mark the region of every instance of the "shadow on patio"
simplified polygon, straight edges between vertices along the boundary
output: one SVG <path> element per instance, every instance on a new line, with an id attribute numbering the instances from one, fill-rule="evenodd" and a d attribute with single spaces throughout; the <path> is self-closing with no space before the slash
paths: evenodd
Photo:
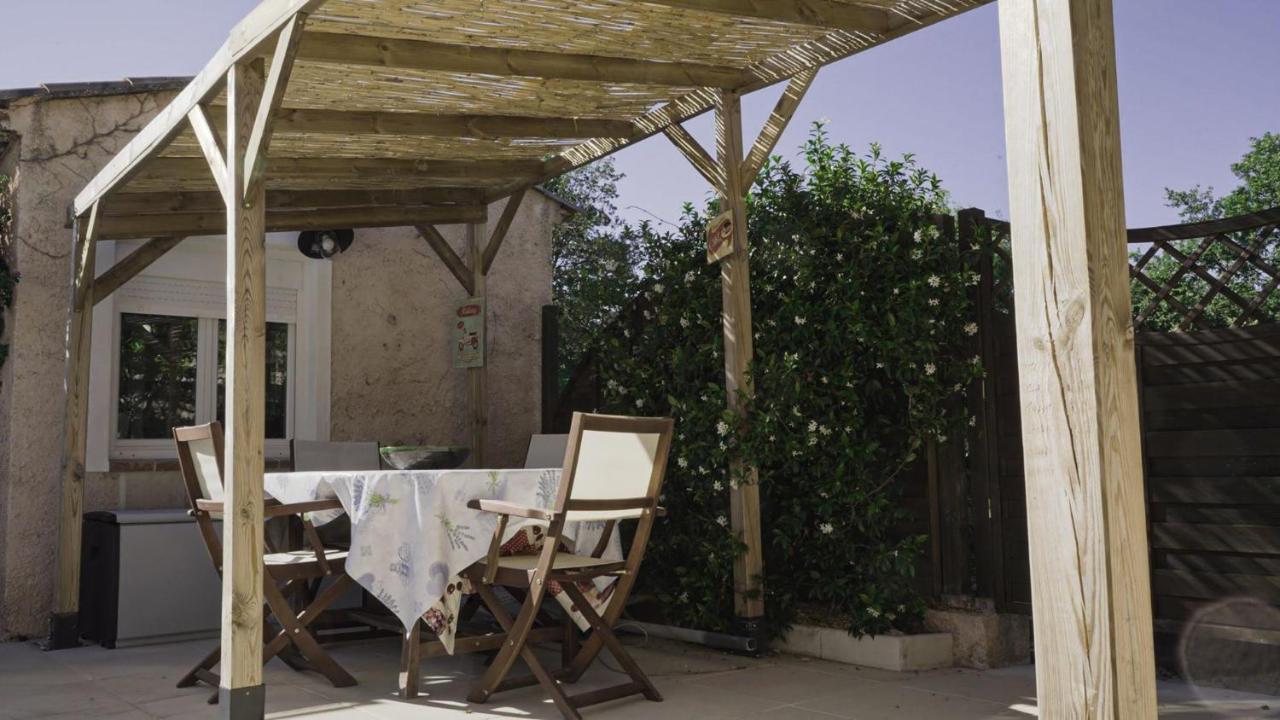
<path id="1" fill-rule="evenodd" d="M 983 672 L 951 669 L 916 673 L 895 673 L 781 655 L 757 661 L 672 642 L 626 638 L 666 699 L 660 706 L 640 699 L 618 701 L 586 712 L 590 716 L 619 720 L 631 718 L 752 718 L 820 720 L 834 718 L 864 720 L 920 718 L 955 720 L 1037 717 L 1034 674 L 1030 666 Z M 45 654 L 29 644 L 0 645 L 0 718 L 215 718 L 218 708 L 206 704 L 208 688 L 175 689 L 174 682 L 191 661 L 206 651 L 210 641 L 203 641 L 113 650 L 91 647 Z M 389 718 L 517 718 L 556 720 L 561 716 L 538 687 L 506 693 L 485 706 L 468 705 L 464 696 L 481 671 L 483 659 L 475 654 L 424 661 L 423 697 L 410 702 L 395 696 L 399 642 L 390 640 L 332 645 L 334 654 L 359 680 L 359 686 L 337 690 L 314 674 L 293 672 L 276 659 L 266 670 L 268 718 L 314 717 L 329 720 Z M 1192 719 L 1280 717 L 1280 703 L 1274 698 L 1228 691 L 1199 689 L 1177 682 L 1160 682 L 1161 717 Z M 580 683 L 589 686 L 617 682 L 609 668 L 598 663 Z"/>

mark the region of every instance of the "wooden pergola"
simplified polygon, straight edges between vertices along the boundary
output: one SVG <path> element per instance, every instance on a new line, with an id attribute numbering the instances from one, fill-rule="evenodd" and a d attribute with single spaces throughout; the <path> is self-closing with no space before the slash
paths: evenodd
<path id="1" fill-rule="evenodd" d="M 469 294 L 482 295 L 489 268 L 528 188 L 653 135 L 666 134 L 721 195 L 732 222 L 734 245 L 722 268 L 726 380 L 732 405 L 747 391 L 752 341 L 745 194 L 820 67 L 981 5 L 987 0 L 264 0 L 234 31 L 200 74 L 86 185 L 75 201 L 73 300 L 68 337 L 67 418 L 54 642 L 73 626 L 77 612 L 91 308 L 187 236 L 226 232 L 228 260 L 226 495 L 221 692 L 225 717 L 262 718 L 262 610 L 265 240 L 267 230 L 416 226 Z M 1013 232 L 1039 698 L 1043 717 L 1154 718 L 1154 665 L 1124 223 L 1111 0 L 1003 0 L 1000 10 Z M 763 617 L 760 511 L 756 484 L 745 481 L 732 490 L 731 520 L 748 549 L 735 565 L 735 608 L 747 625 Z M 759 137 L 748 147 L 743 138 L 739 101 L 744 94 L 781 82 L 790 83 Z M 93 275 L 97 239 L 154 238 L 100 278 Z M 469 370 L 473 444 L 483 463 L 485 371 Z M 713 156 L 680 123 L 708 111 L 717 113 L 717 146 Z M 465 261 L 440 236 L 436 224 L 467 225 Z M 487 243 L 482 237 L 489 203 L 508 199 Z"/>

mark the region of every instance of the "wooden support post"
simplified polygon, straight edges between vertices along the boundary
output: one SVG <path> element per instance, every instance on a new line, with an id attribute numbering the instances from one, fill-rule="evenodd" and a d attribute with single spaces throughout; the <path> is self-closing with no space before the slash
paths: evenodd
<path id="1" fill-rule="evenodd" d="M 746 205 L 742 180 L 744 160 L 740 94 L 724 90 L 718 96 L 716 114 L 718 158 L 725 180 L 722 192 L 724 208 L 733 214 L 734 248 L 731 255 L 721 262 L 726 388 L 729 407 L 738 412 L 743 412 L 741 399 L 752 394 L 748 373 L 753 354 L 753 328 L 752 324 Z M 763 552 L 757 470 L 735 461 L 731 468 L 731 527 L 746 546 L 746 552 L 735 559 L 734 570 L 735 612 L 744 628 L 754 631 L 764 613 L 763 584 Z"/>
<path id="2" fill-rule="evenodd" d="M 1042 717 L 1140 720 L 1156 717 L 1152 613 L 1124 211 L 1112 0 L 1025 0 L 999 3 L 1013 245 L 1013 264 L 1038 696 Z"/>
<path id="3" fill-rule="evenodd" d="M 482 347 L 485 353 L 484 363 L 481 367 L 467 368 L 471 444 L 475 467 L 484 468 L 486 461 L 486 444 L 488 412 L 486 379 L 488 355 L 487 348 L 490 340 L 487 329 L 487 318 L 485 318 L 485 339 Z M 474 297 L 485 298 L 486 292 L 486 275 L 484 263 L 485 246 L 483 243 L 485 224 L 468 224 L 466 236 L 470 267 L 472 271 L 472 289 Z M 484 305 L 487 314 L 487 301 Z"/>
<path id="4" fill-rule="evenodd" d="M 264 715 L 265 692 L 262 669 L 263 607 L 263 485 L 265 433 L 265 330 L 266 314 L 265 195 L 263 183 L 250 183 L 246 173 L 246 159 L 266 76 L 262 59 L 234 64 L 227 78 L 228 121 L 227 132 L 227 246 L 226 441 L 224 462 L 225 502 L 222 613 L 220 695 L 222 718 L 261 720 Z"/>
<path id="5" fill-rule="evenodd" d="M 46 649 L 61 649 L 79 646 L 78 620 L 82 527 L 86 450 L 86 431 L 91 345 L 97 230 L 100 221 L 99 204 L 95 202 L 87 216 L 76 220 L 71 283 L 70 313 L 66 336 L 67 350 L 65 390 L 64 437 L 61 479 L 61 503 L 58 529 L 56 593 L 54 612 L 50 617 L 49 633 L 45 643 Z"/>
<path id="6" fill-rule="evenodd" d="M 547 434 L 555 432 L 556 413 L 560 392 L 559 367 L 559 315 L 558 306 L 545 304 L 542 308 L 541 324 L 541 432 Z"/>

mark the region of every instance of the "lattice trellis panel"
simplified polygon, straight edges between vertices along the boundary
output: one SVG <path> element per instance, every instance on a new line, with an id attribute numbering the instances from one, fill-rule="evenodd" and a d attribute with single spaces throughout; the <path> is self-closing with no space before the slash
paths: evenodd
<path id="1" fill-rule="evenodd" d="M 1133 293 L 1136 329 L 1185 331 L 1224 327 L 1236 327 L 1276 321 L 1278 296 L 1272 299 L 1280 282 L 1280 270 L 1276 265 L 1277 251 L 1280 247 L 1280 212 L 1273 210 L 1253 216 L 1257 221 L 1253 227 L 1241 228 L 1243 217 L 1223 222 L 1184 226 L 1185 232 L 1165 229 L 1131 232 L 1130 244 L 1147 246 L 1135 251 L 1129 272 L 1134 282 Z"/>

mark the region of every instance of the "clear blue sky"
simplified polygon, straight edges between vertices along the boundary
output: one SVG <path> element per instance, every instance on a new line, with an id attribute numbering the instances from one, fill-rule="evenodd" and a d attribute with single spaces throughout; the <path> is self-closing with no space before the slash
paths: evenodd
<path id="1" fill-rule="evenodd" d="M 1233 187 L 1229 165 L 1245 151 L 1249 137 L 1280 129 L 1280 0 L 1115 0 L 1128 221 L 1131 227 L 1173 222 L 1176 215 L 1164 207 L 1163 188 L 1199 184 Z M 993 4 L 824 69 L 778 149 L 792 155 L 812 120 L 827 118 L 832 137 L 860 149 L 876 140 L 892 153 L 915 152 L 923 164 L 939 174 L 959 205 L 982 207 L 1003 218 L 1007 207 L 996 10 Z M 0 44 L 0 89 L 54 82 L 118 79 L 127 76 L 195 74 L 255 0 L 5 0 L 3 40 Z M 616 156 L 626 176 L 621 204 L 630 220 L 646 217 L 645 211 L 667 220 L 677 217 L 681 203 L 706 196 L 705 185 L 663 138 L 654 138 Z M 747 99 L 745 113 L 749 134 L 761 123 L 777 96 L 775 89 Z M 694 135 L 709 141 L 709 119 L 689 123 Z"/>

